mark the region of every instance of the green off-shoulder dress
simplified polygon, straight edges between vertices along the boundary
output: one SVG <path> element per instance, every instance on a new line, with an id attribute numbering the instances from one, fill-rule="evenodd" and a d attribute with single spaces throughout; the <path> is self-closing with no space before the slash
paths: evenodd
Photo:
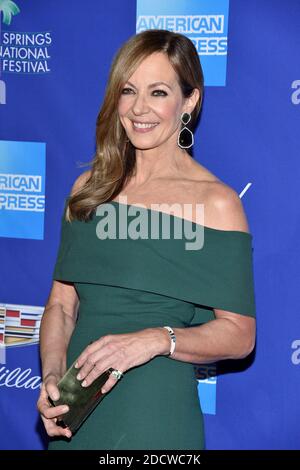
<path id="1" fill-rule="evenodd" d="M 61 239 L 53 279 L 73 282 L 80 300 L 79 315 L 68 349 L 67 361 L 69 367 L 88 344 L 104 335 L 134 332 L 148 328 L 168 325 L 174 328 L 185 328 L 214 319 L 213 307 L 248 316 L 255 317 L 255 302 L 252 259 L 252 234 L 245 232 L 214 229 L 173 215 L 143 207 L 112 201 L 99 206 L 92 219 L 87 222 L 77 221 L 67 222 L 62 216 Z M 70 440 L 65 438 L 51 438 L 48 449 L 147 450 L 201 450 L 205 448 L 203 421 L 193 364 L 175 360 L 165 356 L 157 356 L 150 361 L 127 371 L 124 376 L 103 399 L 97 407 Z M 191 243 L 197 236 L 203 241 L 196 246 Z M 164 224 L 169 224 L 169 232 Z M 102 235 L 105 229 L 107 238 Z M 140 237 L 135 236 L 140 230 Z"/>

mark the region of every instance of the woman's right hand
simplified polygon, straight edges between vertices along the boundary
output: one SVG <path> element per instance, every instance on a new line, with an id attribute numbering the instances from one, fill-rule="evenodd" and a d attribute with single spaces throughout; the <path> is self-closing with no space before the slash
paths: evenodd
<path id="1" fill-rule="evenodd" d="M 58 417 L 60 417 L 64 414 L 69 411 L 68 405 L 61 405 L 54 407 L 50 404 L 48 400 L 48 395 L 55 402 L 59 397 L 59 391 L 57 385 L 60 378 L 54 374 L 49 374 L 44 380 L 42 384 L 41 391 L 39 398 L 37 402 L 37 408 L 40 414 L 45 427 L 47 433 L 50 437 L 57 436 L 64 436 L 70 438 L 72 434 L 69 428 L 64 428 L 56 424 Z"/>

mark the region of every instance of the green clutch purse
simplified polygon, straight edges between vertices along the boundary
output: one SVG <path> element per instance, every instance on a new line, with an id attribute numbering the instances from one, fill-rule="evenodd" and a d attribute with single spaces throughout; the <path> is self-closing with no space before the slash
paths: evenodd
<path id="1" fill-rule="evenodd" d="M 65 427 L 69 427 L 72 433 L 75 433 L 81 425 L 99 403 L 104 396 L 101 392 L 102 387 L 108 379 L 110 374 L 113 370 L 112 367 L 99 376 L 92 384 L 87 387 L 82 387 L 81 381 L 76 378 L 80 370 L 74 367 L 74 363 L 57 384 L 60 394 L 60 398 L 54 402 L 49 396 L 48 399 L 52 406 L 56 406 L 66 404 L 69 408 L 68 412 L 59 417 L 56 424 Z"/>

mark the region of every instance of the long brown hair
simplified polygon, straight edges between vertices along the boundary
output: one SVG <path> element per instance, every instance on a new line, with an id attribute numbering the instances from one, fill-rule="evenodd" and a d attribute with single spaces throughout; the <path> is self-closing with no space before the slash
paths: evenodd
<path id="1" fill-rule="evenodd" d="M 183 35 L 166 30 L 157 29 L 144 31 L 130 38 L 119 50 L 114 58 L 111 68 L 103 103 L 96 121 L 96 152 L 90 164 L 92 166 L 90 175 L 80 189 L 69 197 L 66 216 L 67 220 L 76 219 L 86 221 L 90 219 L 97 206 L 116 197 L 135 171 L 136 163 L 135 148 L 128 139 L 118 115 L 118 102 L 124 85 L 135 71 L 143 60 L 154 52 L 165 52 L 178 77 L 178 81 L 183 95 L 187 99 L 193 92 L 194 88 L 198 88 L 200 93 L 199 99 L 191 115 L 190 127 L 194 127 L 201 108 L 204 84 L 203 74 L 198 54 L 192 41 Z"/>

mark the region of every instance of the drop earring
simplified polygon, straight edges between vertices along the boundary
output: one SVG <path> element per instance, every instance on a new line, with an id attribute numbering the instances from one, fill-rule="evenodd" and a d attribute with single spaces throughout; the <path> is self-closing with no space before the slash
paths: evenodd
<path id="1" fill-rule="evenodd" d="M 184 126 L 181 130 L 178 135 L 178 146 L 181 148 L 190 148 L 194 143 L 194 138 L 193 133 L 185 126 L 190 122 L 191 118 L 191 114 L 186 112 L 183 112 L 181 116 L 181 121 L 184 125 Z"/>

